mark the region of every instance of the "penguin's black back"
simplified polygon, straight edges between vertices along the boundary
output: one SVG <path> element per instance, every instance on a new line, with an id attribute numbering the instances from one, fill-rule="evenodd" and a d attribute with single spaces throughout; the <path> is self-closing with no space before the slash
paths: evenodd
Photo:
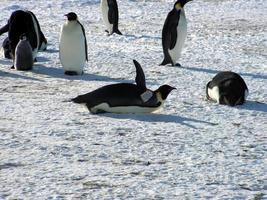
<path id="1" fill-rule="evenodd" d="M 105 86 L 86 94 L 77 96 L 76 98 L 72 99 L 73 102 L 78 103 L 85 103 L 88 108 L 91 108 L 102 103 L 106 103 L 110 106 L 112 107 L 121 106 L 131 106 L 152 107 L 156 107 L 158 102 L 157 101 L 155 93 L 153 96 L 148 102 L 144 103 L 142 100 L 140 95 L 144 92 L 143 88 L 141 88 L 134 84 L 126 83 L 120 83 L 118 84 L 114 84 Z"/>
<path id="2" fill-rule="evenodd" d="M 164 59 L 161 65 L 172 64 L 174 65 L 169 54 L 168 49 L 173 49 L 175 46 L 177 39 L 178 35 L 177 34 L 177 28 L 179 21 L 180 11 L 176 11 L 174 8 L 173 10 L 169 12 L 167 17 L 164 23 L 162 31 L 162 44 L 164 55 Z"/>
<path id="3" fill-rule="evenodd" d="M 216 86 L 219 88 L 220 97 L 219 102 L 220 104 L 224 104 L 232 106 L 237 105 L 243 104 L 245 100 L 245 91 L 248 90 L 247 86 L 245 82 L 239 74 L 233 72 L 227 71 L 225 72 L 221 72 L 217 74 L 207 86 L 207 87 L 212 88 Z"/>
<path id="4" fill-rule="evenodd" d="M 118 34 L 121 35 L 123 34 L 119 31 L 118 27 L 119 15 L 119 14 L 117 2 L 116 0 L 107 0 L 109 9 L 108 14 L 108 18 L 110 23 L 113 24 L 113 32 Z"/>
<path id="5" fill-rule="evenodd" d="M 18 43 L 21 35 L 25 34 L 29 41 L 33 49 L 37 47 L 38 44 L 37 39 L 36 31 L 34 27 L 33 19 L 30 13 L 20 10 L 16 10 L 18 11 L 13 12 L 10 18 L 9 23 L 9 30 L 8 37 L 9 37 L 12 54 L 14 55 L 15 50 L 16 46 Z"/>
<path id="6" fill-rule="evenodd" d="M 247 89 L 247 86 L 245 82 L 242 77 L 238 74 L 234 72 L 228 71 L 224 71 L 226 72 L 220 72 L 213 78 L 209 87 L 211 88 L 215 86 L 220 86 L 227 85 L 228 82 L 235 81 L 240 89 L 245 90 L 243 89 Z"/>
<path id="7" fill-rule="evenodd" d="M 47 44 L 47 41 L 42 31 L 41 32 L 41 28 L 38 20 L 34 13 L 30 11 L 26 11 L 31 14 L 33 18 L 34 19 L 37 26 L 39 37 L 39 44 L 38 48 L 40 49 L 42 45 L 43 42 Z"/>

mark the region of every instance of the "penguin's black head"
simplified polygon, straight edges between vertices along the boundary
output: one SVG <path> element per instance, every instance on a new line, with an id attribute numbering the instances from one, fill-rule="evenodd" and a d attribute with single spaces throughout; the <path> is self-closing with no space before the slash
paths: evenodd
<path id="1" fill-rule="evenodd" d="M 27 37 L 25 33 L 24 32 L 21 36 L 20 34 L 20 40 L 27 40 Z"/>
<path id="2" fill-rule="evenodd" d="M 174 9 L 179 10 L 184 7 L 184 5 L 190 1 L 193 1 L 191 0 L 177 0 L 175 4 L 174 5 Z"/>
<path id="3" fill-rule="evenodd" d="M 168 96 L 172 90 L 177 89 L 173 87 L 168 85 L 164 85 L 160 86 L 155 92 L 157 93 L 158 91 L 160 93 L 163 100 L 165 100 Z"/>
<path id="4" fill-rule="evenodd" d="M 78 17 L 77 17 L 76 13 L 72 12 L 69 13 L 65 15 L 67 17 L 68 21 L 72 21 L 77 20 Z"/>

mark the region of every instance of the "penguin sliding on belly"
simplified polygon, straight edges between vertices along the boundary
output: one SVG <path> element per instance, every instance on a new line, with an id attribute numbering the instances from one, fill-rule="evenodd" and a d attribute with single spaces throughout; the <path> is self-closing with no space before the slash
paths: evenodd
<path id="1" fill-rule="evenodd" d="M 111 35 L 114 33 L 118 33 L 116 34 L 122 35 L 118 28 L 119 14 L 117 2 L 116 0 L 101 0 L 101 3 L 102 17 L 107 29 L 106 32 L 109 34 L 107 35 Z"/>
<path id="2" fill-rule="evenodd" d="M 231 106 L 240 105 L 244 103 L 248 94 L 248 89 L 246 84 L 242 77 L 236 73 L 228 71 L 224 72 L 222 72 L 218 73 L 210 82 L 209 81 L 206 87 L 206 95 L 208 100 L 211 100 L 217 102 L 217 103 Z"/>
<path id="3" fill-rule="evenodd" d="M 66 75 L 82 75 L 83 73 L 83 69 L 85 65 L 85 62 L 88 61 L 87 46 L 87 42 L 84 28 L 82 24 L 78 21 L 78 18 L 76 14 L 72 12 L 71 12 L 64 16 L 67 16 L 67 21 L 62 27 L 61 31 L 59 48 L 60 60 L 63 67 Z"/>
<path id="4" fill-rule="evenodd" d="M 175 88 L 168 85 L 164 85 L 160 86 L 157 90 L 153 91 L 146 88 L 145 77 L 144 73 L 141 66 L 138 62 L 134 60 L 134 62 L 136 69 L 136 79 L 135 77 L 136 84 L 127 83 L 123 83 L 108 85 L 83 95 L 80 95 L 73 99 L 72 100 L 73 102 L 81 104 L 85 104 L 91 113 L 101 113 L 105 112 L 118 113 L 150 113 L 155 112 L 162 108 L 167 97 L 170 93 Z"/>
<path id="5" fill-rule="evenodd" d="M 178 0 L 174 5 L 174 7 L 169 13 L 165 21 L 162 32 L 162 44 L 164 56 L 164 60 L 163 61 L 160 65 L 165 65 L 170 64 L 173 66 L 182 66 L 178 63 L 175 62 L 180 58 L 182 49 L 184 45 L 187 34 L 187 23 L 184 9 L 184 5 L 188 2 L 193 0 Z"/>

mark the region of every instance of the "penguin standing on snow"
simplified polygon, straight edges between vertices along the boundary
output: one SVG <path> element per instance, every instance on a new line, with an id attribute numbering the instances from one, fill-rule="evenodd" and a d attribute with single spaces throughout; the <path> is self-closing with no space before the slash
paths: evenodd
<path id="1" fill-rule="evenodd" d="M 66 75 L 79 75 L 83 74 L 83 69 L 85 65 L 85 62 L 88 61 L 87 48 L 87 42 L 84 28 L 82 24 L 78 21 L 78 17 L 77 16 L 73 11 L 65 15 L 67 17 L 67 21 L 62 27 L 61 31 L 59 48 L 60 60 L 63 67 Z"/>
<path id="2" fill-rule="evenodd" d="M 30 44 L 25 35 L 22 35 L 20 40 L 16 47 L 15 52 L 15 56 L 14 65 L 15 69 L 20 70 L 31 70 L 33 66 L 32 48 L 31 48 Z"/>
<path id="3" fill-rule="evenodd" d="M 117 2 L 116 0 L 101 0 L 101 7 L 103 20 L 105 24 L 107 29 L 106 32 L 109 34 L 107 35 L 111 35 L 114 33 L 118 33 L 116 34 L 122 35 L 118 28 L 119 14 Z"/>
<path id="4" fill-rule="evenodd" d="M 32 12 L 20 10 L 17 10 L 12 13 L 8 22 L 5 26 L 0 29 L 0 35 L 6 32 L 8 32 L 8 37 L 11 54 L 11 55 L 14 60 L 15 54 L 15 50 L 21 36 L 24 35 L 26 36 L 32 48 L 32 56 L 34 61 L 36 58 L 39 46 L 39 32 L 38 25 Z"/>
<path id="5" fill-rule="evenodd" d="M 11 59 L 11 54 L 15 55 L 14 54 L 15 49 L 21 35 L 25 34 L 27 37 L 32 47 L 33 51 L 33 56 L 35 60 L 35 58 L 38 50 L 42 51 L 46 50 L 47 46 L 47 40 L 41 30 L 40 25 L 36 17 L 33 12 L 29 11 L 17 10 L 12 13 L 9 19 L 7 24 L 0 29 L 0 36 L 4 33 L 8 32 L 9 37 L 6 38 L 3 43 L 3 47 L 5 53 L 5 58 Z M 8 53 L 11 52 L 13 53 Z"/>
<path id="6" fill-rule="evenodd" d="M 113 84 L 105 86 L 86 94 L 77 96 L 76 98 L 72 99 L 73 102 L 81 104 L 85 104 L 91 113 L 101 113 L 105 112 L 118 113 L 150 113 L 155 112 L 162 108 L 167 97 L 171 91 L 175 88 L 168 85 L 164 85 L 160 86 L 157 90 L 153 91 L 146 88 L 145 76 L 141 66 L 138 62 L 134 60 L 134 62 L 136 69 L 136 79 L 135 77 L 136 84 L 126 83 Z"/>
<path id="7" fill-rule="evenodd" d="M 244 103 L 248 94 L 248 89 L 246 84 L 242 77 L 236 73 L 228 71 L 224 72 L 222 72 L 218 73 L 210 82 L 209 81 L 206 87 L 206 95 L 208 100 L 211 100 L 216 102 L 220 104 L 223 104 L 231 106 L 240 105 Z"/>
<path id="8" fill-rule="evenodd" d="M 165 65 L 170 64 L 173 66 L 182 66 L 178 63 L 175 62 L 180 58 L 182 49 L 187 35 L 187 22 L 184 9 L 184 5 L 188 2 L 193 0 L 178 0 L 174 5 L 174 7 L 169 13 L 165 21 L 162 32 L 162 48 L 163 46 L 164 59 L 161 65 Z"/>

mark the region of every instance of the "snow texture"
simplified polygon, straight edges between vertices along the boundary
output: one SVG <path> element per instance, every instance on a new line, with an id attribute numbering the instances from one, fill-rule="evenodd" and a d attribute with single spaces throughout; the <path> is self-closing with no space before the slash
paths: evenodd
<path id="1" fill-rule="evenodd" d="M 267 0 L 195 0 L 187 4 L 185 8 L 188 24 L 188 36 L 179 62 L 183 67 L 159 66 L 163 58 L 161 43 L 161 31 L 167 14 L 173 7 L 174 0 L 118 0 L 120 16 L 119 27 L 124 35 L 107 36 L 101 16 L 99 0 L 40 0 L 36 1 L 0 0 L 0 26 L 4 25 L 13 11 L 20 9 L 27 9 L 34 12 L 49 43 L 48 50 L 39 53 L 32 71 L 27 72 L 10 70 L 12 62 L 4 58 L 1 51 L 0 63 L 0 199 L 236 199 L 267 199 L 266 167 L 267 105 Z M 134 58 L 144 67 L 148 89 L 156 90 L 160 85 L 168 84 L 177 88 L 167 99 L 164 110 L 157 114 L 110 114 L 92 115 L 80 105 L 69 102 L 69 99 L 91 91 L 107 84 L 122 82 L 135 82 Z M 89 61 L 86 66 L 84 76 L 66 77 L 59 61 L 59 40 L 60 28 L 65 19 L 64 14 L 72 11 L 77 13 L 86 31 Z M 218 71 L 230 70 L 239 73 L 247 84 L 250 92 L 247 103 L 241 106 L 233 107 L 219 105 L 206 100 L 205 89 L 206 84 Z M 0 38 L 1 43 L 8 34 L 3 34 Z"/>

